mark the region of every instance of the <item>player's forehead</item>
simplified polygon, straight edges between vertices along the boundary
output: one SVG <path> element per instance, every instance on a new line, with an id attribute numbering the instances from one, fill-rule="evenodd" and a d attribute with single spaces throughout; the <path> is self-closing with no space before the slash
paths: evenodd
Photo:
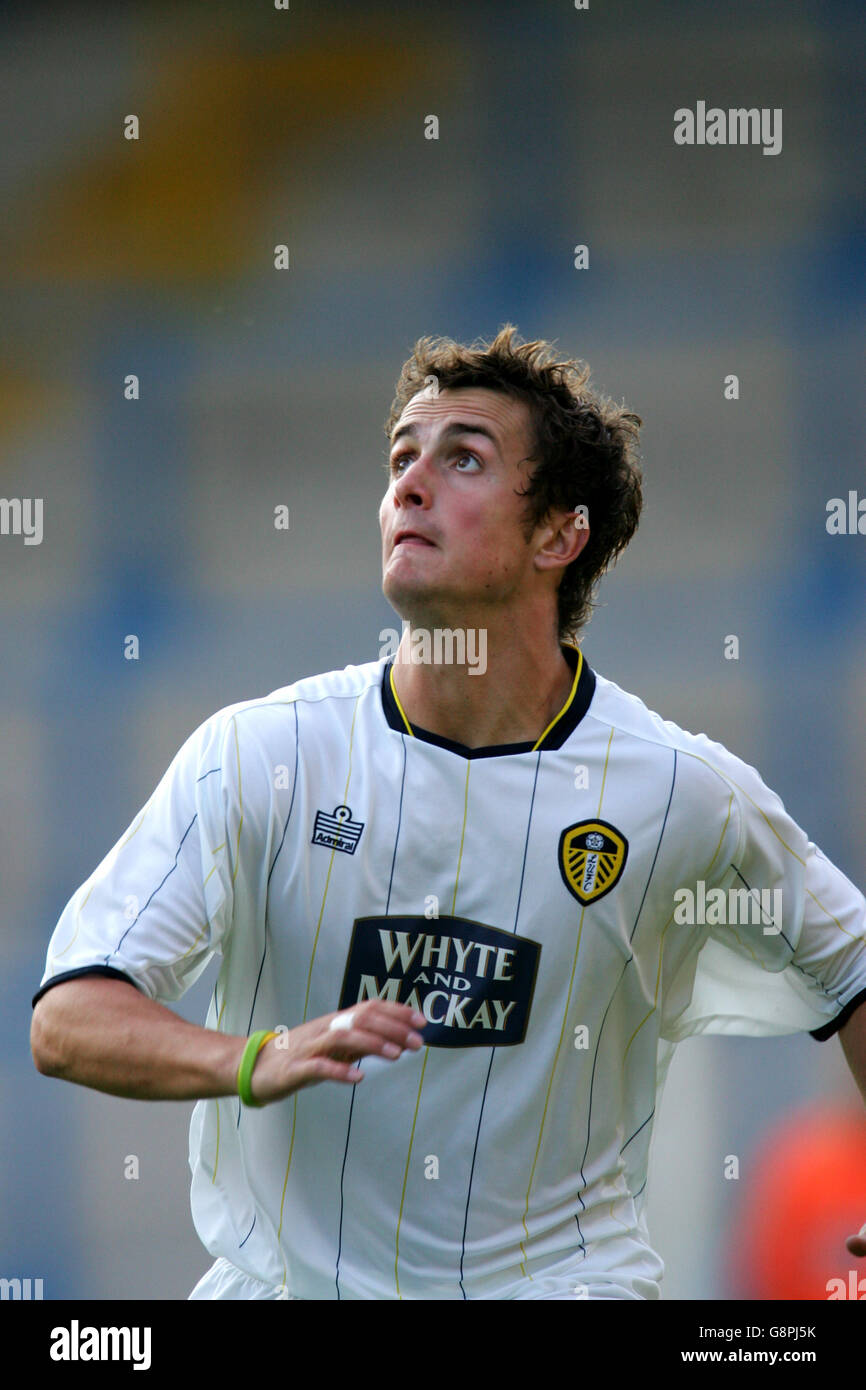
<path id="1" fill-rule="evenodd" d="M 392 429 L 391 439 L 414 436 L 424 439 L 446 432 L 453 432 L 457 426 L 477 427 L 489 435 L 504 453 L 509 453 L 514 445 L 524 443 L 529 429 L 529 411 L 524 403 L 503 393 L 486 388 L 448 388 L 434 394 L 426 387 L 410 400 Z"/>

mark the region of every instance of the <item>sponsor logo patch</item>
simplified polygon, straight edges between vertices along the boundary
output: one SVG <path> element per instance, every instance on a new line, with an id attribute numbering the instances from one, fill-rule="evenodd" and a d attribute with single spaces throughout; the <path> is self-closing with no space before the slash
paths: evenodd
<path id="1" fill-rule="evenodd" d="M 338 805 L 332 814 L 317 811 L 311 843 L 354 855 L 362 831 L 365 823 L 353 821 L 351 809 L 345 805 Z"/>
<path id="2" fill-rule="evenodd" d="M 560 838 L 558 855 L 560 871 L 567 888 L 580 902 L 586 904 L 597 901 L 610 891 L 619 880 L 627 859 L 628 842 L 617 829 L 605 821 L 585 821 L 566 828 Z"/>
<path id="3" fill-rule="evenodd" d="M 438 1047 L 499 1046 L 523 1043 L 526 1032 L 541 949 L 537 942 L 470 920 L 445 915 L 432 920 L 422 916 L 386 916 L 355 919 L 338 1009 L 344 1009 L 369 999 L 380 998 L 408 1004 L 422 1012 L 429 1022 L 421 1031 L 427 1045 Z"/>

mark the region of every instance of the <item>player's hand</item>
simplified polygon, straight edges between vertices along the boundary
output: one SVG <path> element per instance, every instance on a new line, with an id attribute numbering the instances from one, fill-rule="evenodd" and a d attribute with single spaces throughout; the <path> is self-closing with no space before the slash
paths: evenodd
<path id="1" fill-rule="evenodd" d="M 860 1230 L 859 1234 L 850 1236 L 846 1239 L 846 1247 L 849 1252 L 856 1256 L 866 1256 L 866 1224 Z"/>
<path id="2" fill-rule="evenodd" d="M 281 1099 L 304 1087 L 326 1081 L 354 1084 L 364 1078 L 355 1065 L 360 1058 L 371 1054 L 395 1061 L 406 1050 L 415 1051 L 423 1046 L 423 1039 L 416 1030 L 426 1025 L 426 1018 L 410 1006 L 384 1000 L 370 1000 L 341 1011 L 317 1018 L 280 1034 L 266 1044 L 259 1054 L 251 1079 L 251 1091 L 254 1098 L 264 1104 Z"/>

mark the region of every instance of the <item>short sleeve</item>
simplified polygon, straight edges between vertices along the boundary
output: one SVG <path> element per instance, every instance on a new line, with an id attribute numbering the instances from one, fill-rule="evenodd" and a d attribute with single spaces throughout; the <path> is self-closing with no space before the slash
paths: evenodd
<path id="1" fill-rule="evenodd" d="M 734 810 L 719 873 L 712 886 L 694 885 L 692 891 L 701 899 L 703 934 L 688 1005 L 675 1018 L 666 1020 L 662 1035 L 671 1041 L 702 1033 L 769 1035 L 808 1031 L 821 1040 L 832 1035 L 859 999 L 866 998 L 866 900 L 856 886 L 813 844 L 755 770 L 718 745 L 708 743 L 712 765 L 733 793 Z"/>
<path id="2" fill-rule="evenodd" d="M 234 801 L 231 790 L 231 755 L 226 736 L 230 726 L 224 710 L 203 723 L 183 745 L 139 815 L 65 907 L 50 940 L 45 973 L 36 998 L 63 978 L 92 972 L 127 978 L 148 996 L 161 1001 L 177 1000 L 193 983 L 222 944 L 233 917 L 233 887 L 231 866 Z"/>

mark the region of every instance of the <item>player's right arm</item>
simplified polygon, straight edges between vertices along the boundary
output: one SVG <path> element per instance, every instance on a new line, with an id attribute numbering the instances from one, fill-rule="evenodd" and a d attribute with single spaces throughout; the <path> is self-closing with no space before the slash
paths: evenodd
<path id="1" fill-rule="evenodd" d="M 283 705 L 232 706 L 205 721 L 184 744 L 141 813 L 67 905 L 52 936 L 45 973 L 34 1007 L 30 1044 L 37 1068 L 43 1073 L 127 1098 L 188 1100 L 237 1095 L 238 1071 L 247 1036 L 188 1023 L 165 1006 L 183 994 L 236 930 L 265 932 L 267 878 L 262 872 L 263 854 L 271 854 L 291 805 L 290 792 L 276 792 L 272 765 L 288 754 L 287 732 L 295 728 Z M 361 1078 L 354 1064 L 368 1054 L 392 1059 L 424 1044 L 415 1030 L 427 1021 L 407 1006 L 377 998 L 343 1011 L 343 1023 L 351 1015 L 352 1027 L 332 1029 L 333 1012 L 280 1032 L 257 1056 L 251 1082 L 252 1097 L 266 1104 L 323 1080 L 353 1084 Z M 277 1029 L 279 1019 L 261 1021 Z"/>
<path id="2" fill-rule="evenodd" d="M 236 1094 L 238 1070 L 247 1039 L 191 1024 L 126 982 L 95 975 L 60 982 L 36 1001 L 31 1028 L 31 1048 L 38 1071 L 125 1098 L 159 1100 L 202 1099 Z M 353 1026 L 334 1030 L 331 1025 L 337 1014 L 327 1014 L 282 1033 L 262 1049 L 252 1074 L 251 1092 L 261 1104 L 277 1101 L 306 1086 L 329 1080 L 352 1084 L 363 1078 L 354 1064 L 365 1055 L 378 1055 L 393 1061 L 406 1050 L 416 1050 L 424 1044 L 416 1029 L 427 1021 L 408 1006 L 375 999 L 343 1011 L 341 1017 Z"/>

